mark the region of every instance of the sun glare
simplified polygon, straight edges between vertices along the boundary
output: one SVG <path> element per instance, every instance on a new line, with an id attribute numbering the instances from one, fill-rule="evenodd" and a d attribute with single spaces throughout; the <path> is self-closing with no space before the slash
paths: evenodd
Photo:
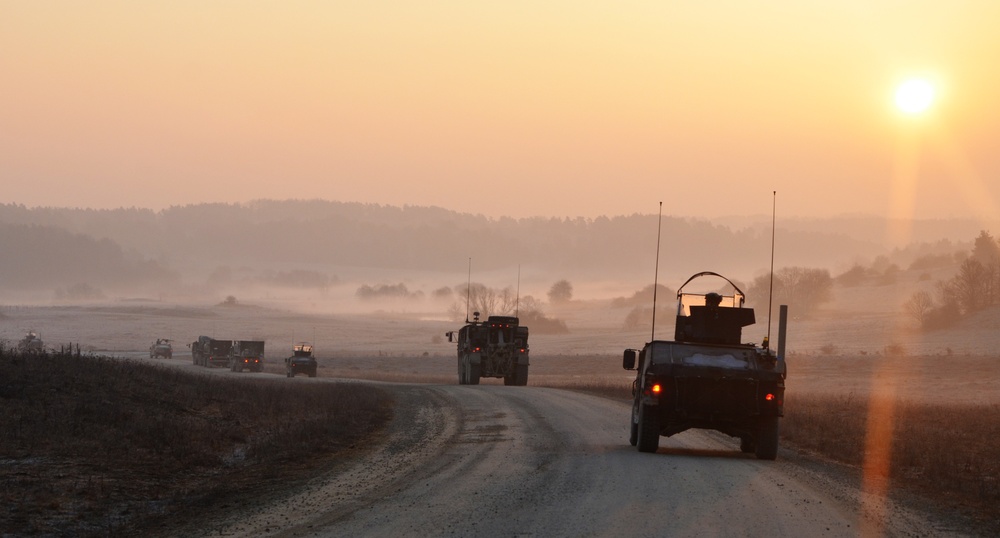
<path id="1" fill-rule="evenodd" d="M 911 115 L 920 114 L 929 108 L 933 101 L 934 97 L 934 89 L 932 85 L 928 80 L 916 78 L 907 80 L 900 84 L 897 89 L 895 95 L 895 101 L 898 108 L 903 112 Z"/>

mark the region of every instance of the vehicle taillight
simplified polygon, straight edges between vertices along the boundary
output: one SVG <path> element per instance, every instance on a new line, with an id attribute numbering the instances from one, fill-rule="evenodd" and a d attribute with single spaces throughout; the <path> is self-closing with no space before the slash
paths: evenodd
<path id="1" fill-rule="evenodd" d="M 520 351 L 520 353 L 525 353 L 526 351 L 526 349 L 525 348 L 521 348 Z"/>
<path id="2" fill-rule="evenodd" d="M 478 352 L 482 349 L 479 347 L 475 347 L 473 350 L 473 352 Z"/>
<path id="3" fill-rule="evenodd" d="M 653 394 L 660 394 L 662 389 L 661 385 L 658 383 L 652 385 L 651 389 L 650 389 Z"/>
<path id="4" fill-rule="evenodd" d="M 773 401 L 775 397 L 774 394 L 770 393 L 769 393 L 765 395 L 764 399 L 767 401 Z"/>

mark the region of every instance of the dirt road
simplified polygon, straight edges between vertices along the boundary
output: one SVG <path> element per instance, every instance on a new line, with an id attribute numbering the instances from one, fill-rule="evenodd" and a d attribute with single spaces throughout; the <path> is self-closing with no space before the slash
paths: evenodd
<path id="1" fill-rule="evenodd" d="M 891 502 L 866 498 L 850 481 L 781 456 L 777 462 L 763 462 L 739 453 L 736 441 L 709 432 L 691 431 L 662 441 L 658 454 L 641 454 L 627 444 L 627 404 L 567 391 L 534 387 L 387 385 L 397 394 L 397 411 L 386 437 L 361 459 L 274 502 L 223 515 L 198 525 L 204 536 L 512 536 L 953 536 L 963 534 Z M 295 379 L 299 382 L 326 382 L 320 379 Z"/>

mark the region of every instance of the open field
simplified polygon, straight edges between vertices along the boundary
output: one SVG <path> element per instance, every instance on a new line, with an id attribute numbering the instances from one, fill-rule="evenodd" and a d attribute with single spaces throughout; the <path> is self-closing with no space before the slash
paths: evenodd
<path id="1" fill-rule="evenodd" d="M 851 316 L 840 309 L 852 306 L 844 302 L 805 320 L 792 319 L 788 348 L 787 413 L 782 432 L 784 443 L 813 456 L 845 464 L 865 475 L 874 489 L 900 487 L 976 511 L 975 516 L 988 521 L 998 518 L 1000 472 L 993 462 L 1000 460 L 994 445 L 1000 405 L 1000 356 L 997 352 L 996 312 L 986 312 L 948 331 L 920 334 L 886 310 L 879 315 Z M 82 306 L 4 307 L 0 312 L 0 338 L 8 348 L 28 329 L 39 331 L 50 349 L 61 344 L 78 344 L 87 353 L 162 362 L 148 359 L 148 346 L 158 336 L 175 339 L 175 361 L 190 361 L 184 343 L 202 334 L 235 339 L 265 339 L 268 343 L 266 372 L 279 373 L 293 341 L 316 342 L 320 376 L 406 382 L 456 384 L 454 345 L 442 336 L 461 325 L 423 314 L 385 313 L 352 316 L 303 314 L 275 308 L 185 306 L 154 303 Z M 626 400 L 634 373 L 621 370 L 621 350 L 641 346 L 650 333 L 623 331 L 611 325 L 621 312 L 582 308 L 571 316 L 570 335 L 531 335 L 532 363 L 529 385 L 583 389 Z M 672 323 L 657 335 L 668 338 Z M 105 473 L 102 484 L 119 480 Z M 501 384 L 501 380 L 486 379 L 484 384 Z"/>

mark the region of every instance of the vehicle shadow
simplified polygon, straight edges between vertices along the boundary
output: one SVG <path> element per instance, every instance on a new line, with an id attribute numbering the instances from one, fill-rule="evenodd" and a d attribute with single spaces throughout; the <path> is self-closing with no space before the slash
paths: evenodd
<path id="1" fill-rule="evenodd" d="M 736 449 L 729 450 L 717 449 L 683 448 L 679 447 L 660 447 L 655 454 L 662 455 L 667 455 L 680 457 L 701 458 L 732 459 L 734 460 L 745 459 L 757 460 L 756 456 L 752 453 L 744 453 Z"/>
<path id="2" fill-rule="evenodd" d="M 753 460 L 757 459 L 754 453 L 743 453 L 738 448 L 728 449 L 716 449 L 662 446 L 653 454 L 678 457 L 697 458 L 703 459 L 708 458 L 732 460 L 741 460 L 746 459 Z M 618 452 L 629 452 L 640 454 L 634 446 L 624 445 L 615 445 L 611 450 Z"/>

